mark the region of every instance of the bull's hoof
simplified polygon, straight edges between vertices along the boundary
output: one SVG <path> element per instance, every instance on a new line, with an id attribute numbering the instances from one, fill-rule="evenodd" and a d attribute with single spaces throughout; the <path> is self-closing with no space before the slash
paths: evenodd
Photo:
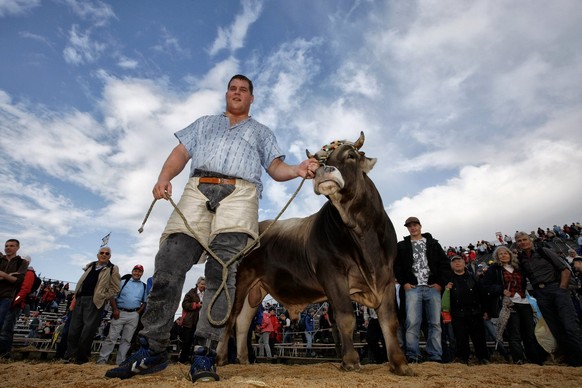
<path id="1" fill-rule="evenodd" d="M 390 371 L 395 374 L 401 376 L 415 376 L 417 375 L 408 364 L 404 363 L 403 363 L 399 365 L 395 365 L 392 363 L 390 363 Z"/>
<path id="2" fill-rule="evenodd" d="M 355 371 L 359 371 L 361 370 L 361 366 L 360 363 L 347 364 L 347 363 L 342 362 L 340 366 L 341 370 L 349 372 Z"/>

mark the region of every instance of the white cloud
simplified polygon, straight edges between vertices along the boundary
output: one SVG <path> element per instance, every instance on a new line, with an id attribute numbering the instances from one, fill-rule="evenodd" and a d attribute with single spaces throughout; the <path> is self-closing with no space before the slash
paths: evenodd
<path id="1" fill-rule="evenodd" d="M 117 19 L 117 18 L 111 6 L 101 1 L 69 0 L 61 0 L 77 15 L 82 19 L 90 22 L 97 27 L 102 27 L 108 24 L 111 19 Z"/>
<path id="2" fill-rule="evenodd" d="M 216 38 L 209 50 L 209 53 L 212 57 L 222 50 L 227 49 L 232 53 L 238 49 L 242 48 L 249 28 L 260 16 L 262 9 L 262 2 L 255 0 L 242 0 L 243 11 L 236 16 L 233 24 L 226 28 L 220 26 L 218 29 Z"/>
<path id="3" fill-rule="evenodd" d="M 40 6 L 41 2 L 40 0 L 0 0 L 0 17 L 9 16 L 13 15 L 18 16 L 26 14 L 36 7 Z"/>
<path id="4" fill-rule="evenodd" d="M 91 63 L 96 61 L 106 49 L 106 45 L 92 39 L 90 29 L 83 32 L 79 31 L 79 27 L 77 25 L 73 25 L 69 32 L 69 41 L 67 46 L 63 51 L 63 55 L 66 62 L 73 65 L 81 65 L 87 63 Z"/>

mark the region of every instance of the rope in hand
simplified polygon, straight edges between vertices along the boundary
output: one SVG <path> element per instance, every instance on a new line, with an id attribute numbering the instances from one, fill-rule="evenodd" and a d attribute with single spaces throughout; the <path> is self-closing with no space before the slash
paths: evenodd
<path id="1" fill-rule="evenodd" d="M 222 266 L 222 281 L 207 309 L 207 318 L 212 325 L 221 326 L 225 324 L 230 314 L 232 307 L 232 303 L 231 298 L 226 286 L 228 274 L 228 268 L 237 260 L 251 251 L 265 233 L 275 224 L 298 194 L 307 178 L 303 177 L 298 187 L 282 209 L 275 218 L 261 234 L 255 240 L 236 255 L 226 262 L 224 262 L 208 247 L 190 226 L 186 218 L 170 196 L 167 198 L 177 213 L 183 221 L 186 228 L 199 243 L 208 254 Z M 211 317 L 211 311 L 217 299 L 223 291 L 226 297 L 227 307 L 225 315 L 222 320 L 216 321 Z M 138 232 L 142 234 L 144 226 L 148 219 L 157 200 L 158 199 L 154 199 L 149 208 Z"/>

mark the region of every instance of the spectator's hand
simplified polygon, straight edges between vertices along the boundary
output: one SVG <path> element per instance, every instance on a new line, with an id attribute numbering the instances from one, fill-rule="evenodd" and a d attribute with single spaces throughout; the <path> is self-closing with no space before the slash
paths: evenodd
<path id="1" fill-rule="evenodd" d="M 450 282 L 444 287 L 450 290 L 450 288 L 451 290 L 453 286 L 452 282 Z"/>
<path id="2" fill-rule="evenodd" d="M 405 283 L 404 286 L 403 285 L 405 291 L 407 291 L 416 287 L 416 286 L 413 285 L 409 283 Z"/>
<path id="3" fill-rule="evenodd" d="M 120 310 L 118 309 L 114 309 L 112 313 L 112 318 L 116 320 L 119 319 L 120 315 Z"/>
<path id="4" fill-rule="evenodd" d="M 504 296 L 511 297 L 512 295 L 510 291 L 508 290 L 504 290 L 503 292 Z"/>

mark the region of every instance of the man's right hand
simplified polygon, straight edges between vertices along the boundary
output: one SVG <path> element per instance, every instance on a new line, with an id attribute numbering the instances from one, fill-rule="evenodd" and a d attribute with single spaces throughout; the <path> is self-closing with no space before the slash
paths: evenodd
<path id="1" fill-rule="evenodd" d="M 415 286 L 409 283 L 405 283 L 404 286 L 403 285 L 405 291 L 407 291 L 411 289 L 415 288 Z"/>

